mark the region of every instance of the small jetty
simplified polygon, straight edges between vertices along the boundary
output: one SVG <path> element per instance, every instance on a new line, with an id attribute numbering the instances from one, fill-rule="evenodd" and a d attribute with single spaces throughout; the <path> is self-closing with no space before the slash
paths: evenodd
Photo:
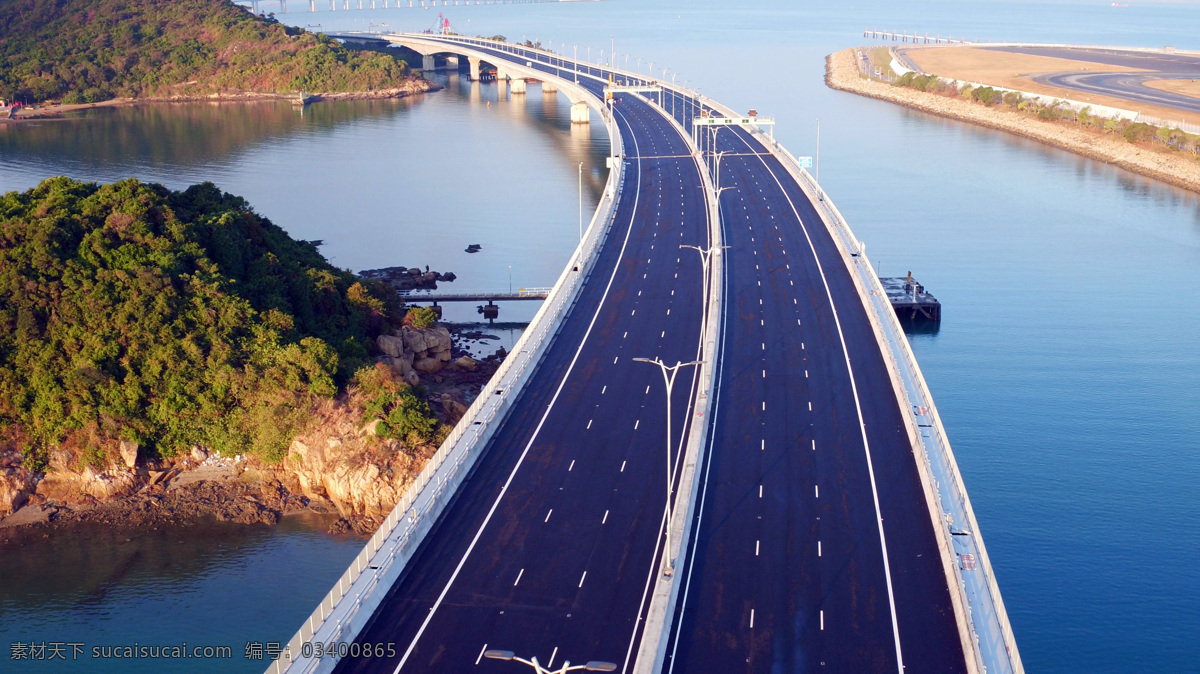
<path id="1" fill-rule="evenodd" d="M 931 294 L 927 292 L 923 285 L 917 282 L 910 271 L 906 277 L 895 277 L 879 278 L 887 294 L 890 304 L 900 320 L 915 323 L 930 322 L 935 323 L 940 322 L 941 316 L 940 302 Z"/>

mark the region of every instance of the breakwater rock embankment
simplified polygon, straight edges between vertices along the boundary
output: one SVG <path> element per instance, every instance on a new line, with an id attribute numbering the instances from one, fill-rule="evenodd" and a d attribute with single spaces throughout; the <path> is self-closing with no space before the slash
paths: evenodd
<path id="1" fill-rule="evenodd" d="M 1184 154 L 1133 143 L 1115 135 L 1086 130 L 1073 125 L 1040 120 L 1006 109 L 897 86 L 865 78 L 857 67 L 855 49 L 847 49 L 829 55 L 826 60 L 826 84 L 832 88 L 886 101 L 932 114 L 1008 132 L 1066 150 L 1195 192 L 1200 192 L 1200 161 Z"/>

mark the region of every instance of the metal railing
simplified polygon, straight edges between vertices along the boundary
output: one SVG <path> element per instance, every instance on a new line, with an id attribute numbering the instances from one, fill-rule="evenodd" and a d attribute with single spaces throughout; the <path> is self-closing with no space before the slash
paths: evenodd
<path id="1" fill-rule="evenodd" d="M 445 504 L 446 488 L 456 488 L 481 454 L 497 420 L 501 419 L 523 384 L 561 326 L 561 321 L 576 299 L 587 275 L 584 270 L 595 261 L 610 228 L 625 177 L 620 163 L 614 161 L 603 196 L 580 243 L 543 304 L 510 353 L 421 472 L 414 479 L 383 523 L 267 670 L 276 674 L 296 668 L 308 673 L 323 663 L 332 664 L 337 661 L 314 657 L 312 644 L 345 641 L 357 634 L 352 622 L 364 606 L 373 609 L 381 598 L 380 582 L 400 575 L 395 561 L 406 562 L 425 533 Z M 619 132 L 610 138 L 615 156 L 621 156 L 622 144 Z M 604 108 L 598 98 L 588 95 L 594 107 Z M 577 273 L 573 268 L 576 260 L 584 260 Z"/>
<path id="2" fill-rule="evenodd" d="M 954 583 L 951 594 L 968 631 L 968 665 L 978 672 L 1023 674 L 1024 670 L 1014 636 L 970 502 L 938 411 L 907 339 L 875 271 L 863 253 L 863 248 L 838 210 L 811 175 L 773 138 L 759 128 L 750 131 L 762 146 L 777 157 L 814 204 L 842 254 L 843 260 L 853 277 L 899 395 L 902 409 L 907 401 L 907 412 L 903 415 L 913 437 L 915 455 L 919 457 L 918 469 L 940 526 L 936 529 L 946 556 L 948 580 Z M 703 103 L 725 114 L 736 114 L 732 110 L 707 98 Z"/>

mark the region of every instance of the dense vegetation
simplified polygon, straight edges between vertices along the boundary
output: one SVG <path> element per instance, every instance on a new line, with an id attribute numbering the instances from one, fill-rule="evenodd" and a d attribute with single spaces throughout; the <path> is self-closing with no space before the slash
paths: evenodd
<path id="1" fill-rule="evenodd" d="M 408 75 L 405 63 L 385 53 L 350 50 L 329 38 L 258 17 L 226 0 L 0 0 L 0 98 L 34 103 L 51 100 L 67 103 L 96 102 L 118 97 L 201 96 L 219 92 L 362 91 L 400 86 Z"/>
<path id="2" fill-rule="evenodd" d="M 165 457 L 197 444 L 228 454 L 249 453 L 277 460 L 309 416 L 313 405 L 359 379 L 394 437 L 430 438 L 436 424 L 426 403 L 375 368 L 367 350 L 376 334 L 399 326 L 403 308 L 394 296 L 329 265 L 312 242 L 292 240 L 282 229 L 253 212 L 245 201 L 206 183 L 178 192 L 128 179 L 108 186 L 51 178 L 30 191 L 0 195 L 0 441 L 20 446 L 32 466 L 43 467 L 50 452 L 62 447 L 84 462 L 101 463 L 119 439 L 133 440 Z"/>
<path id="3" fill-rule="evenodd" d="M 988 106 L 1002 105 L 1044 121 L 1068 121 L 1091 130 L 1120 136 L 1130 142 L 1160 142 L 1169 149 L 1188 152 L 1194 157 L 1200 157 L 1200 134 L 1191 134 L 1174 127 L 1158 127 L 1125 119 L 1113 119 L 1094 114 L 1089 106 L 1077 111 L 1061 102 L 1047 103 L 1037 99 L 1026 97 L 1016 91 L 1001 91 L 988 86 L 975 87 L 940 78 L 934 75 L 916 73 L 910 71 L 894 81 L 894 85 L 942 95 L 949 97 L 958 97 Z"/>

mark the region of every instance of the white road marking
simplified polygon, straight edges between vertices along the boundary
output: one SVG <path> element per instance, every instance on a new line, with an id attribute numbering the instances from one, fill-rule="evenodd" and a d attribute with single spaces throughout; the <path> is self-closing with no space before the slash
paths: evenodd
<path id="1" fill-rule="evenodd" d="M 522 568 L 519 573 L 513 585 L 517 586 L 523 574 L 524 569 Z"/>
<path id="2" fill-rule="evenodd" d="M 480 662 L 484 653 L 487 649 L 488 644 L 485 643 L 481 649 L 475 663 L 476 667 Z"/>
<path id="3" fill-rule="evenodd" d="M 760 449 L 764 451 L 765 451 L 765 439 L 762 439 Z"/>
<path id="4" fill-rule="evenodd" d="M 807 368 L 805 371 L 805 378 L 809 378 L 809 374 Z"/>
<path id="5" fill-rule="evenodd" d="M 812 410 L 812 405 L 811 401 L 809 401 L 808 406 L 809 411 L 811 412 Z"/>
<path id="6" fill-rule="evenodd" d="M 635 425 L 634 429 L 637 430 L 640 423 L 640 419 L 636 420 L 635 421 Z"/>
<path id="7" fill-rule="evenodd" d="M 797 319 L 797 324 L 798 326 L 802 326 L 801 320 L 798 317 Z"/>
<path id="8" fill-rule="evenodd" d="M 820 613 L 820 630 L 823 631 L 824 629 L 824 625 L 823 610 L 821 610 Z"/>
<path id="9" fill-rule="evenodd" d="M 631 316 L 636 314 L 636 309 L 632 309 L 634 310 L 631 310 Z"/>
<path id="10" fill-rule="evenodd" d="M 763 487 L 760 483 L 759 492 L 759 498 L 761 499 L 763 496 Z"/>
<path id="11" fill-rule="evenodd" d="M 762 410 L 765 411 L 765 401 L 762 401 Z"/>
<path id="12" fill-rule="evenodd" d="M 606 510 L 602 520 L 602 524 L 605 524 L 610 510 Z"/>
<path id="13" fill-rule="evenodd" d="M 590 429 L 591 426 L 594 420 L 589 420 L 586 429 Z"/>
<path id="14" fill-rule="evenodd" d="M 606 390 L 606 386 L 605 384 L 602 388 L 602 393 L 601 391 L 602 396 L 605 392 Z"/>
<path id="15" fill-rule="evenodd" d="M 575 460 L 572 460 L 568 468 L 568 472 L 571 472 L 575 464 Z"/>
<path id="16" fill-rule="evenodd" d="M 665 337 L 665 331 L 666 330 L 662 331 L 660 335 L 660 339 L 664 337 Z"/>
<path id="17" fill-rule="evenodd" d="M 614 357 L 614 363 L 612 364 L 616 364 L 618 360 L 619 357 Z"/>
<path id="18" fill-rule="evenodd" d="M 645 394 L 648 394 L 650 389 L 650 386 L 647 386 L 645 392 Z"/>
<path id="19" fill-rule="evenodd" d="M 584 581 L 588 572 L 584 571 L 578 586 L 579 587 L 581 588 Z"/>
<path id="20" fill-rule="evenodd" d="M 760 550 L 760 540 L 756 540 L 755 557 L 759 556 Z"/>
<path id="21" fill-rule="evenodd" d="M 553 511 L 552 507 L 547 514 L 544 520 L 544 523 L 547 522 Z"/>
<path id="22" fill-rule="evenodd" d="M 751 609 L 750 618 L 750 628 L 754 628 L 754 623 L 755 611 L 754 609 Z"/>
<path id="23" fill-rule="evenodd" d="M 812 450 L 815 451 L 815 439 L 814 439 L 810 442 L 812 442 Z"/>
<path id="24" fill-rule="evenodd" d="M 822 557 L 822 550 L 821 543 L 822 542 L 818 541 L 818 557 Z"/>
<path id="25" fill-rule="evenodd" d="M 622 466 L 621 464 L 620 472 L 624 473 L 623 472 L 626 466 L 627 461 L 623 461 Z"/>
<path id="26" fill-rule="evenodd" d="M 623 335 L 623 339 L 627 338 L 628 332 L 629 331 L 625 331 Z"/>

